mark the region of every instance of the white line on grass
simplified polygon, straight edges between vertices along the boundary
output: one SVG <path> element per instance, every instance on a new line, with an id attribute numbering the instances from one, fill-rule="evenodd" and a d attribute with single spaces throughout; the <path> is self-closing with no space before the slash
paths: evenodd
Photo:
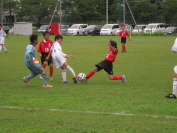
<path id="1" fill-rule="evenodd" d="M 11 109 L 18 109 L 25 110 L 23 109 L 30 110 L 34 110 L 38 111 L 43 110 L 51 111 L 60 112 L 66 112 L 77 113 L 81 113 L 96 114 L 108 114 L 113 115 L 128 116 L 140 116 L 145 117 L 160 118 L 175 119 L 177 119 L 177 117 L 175 116 L 165 116 L 149 115 L 142 115 L 130 114 L 126 114 L 122 112 L 123 113 L 119 112 L 115 113 L 105 112 L 98 112 L 88 111 L 84 111 L 68 110 L 52 109 L 48 109 L 32 108 L 18 107 L 8 106 L 0 106 L 0 108 Z"/>

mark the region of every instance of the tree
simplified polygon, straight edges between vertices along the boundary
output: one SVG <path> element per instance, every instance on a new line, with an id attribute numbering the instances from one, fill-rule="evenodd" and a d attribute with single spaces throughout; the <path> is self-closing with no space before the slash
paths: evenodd
<path id="1" fill-rule="evenodd" d="M 164 19 L 166 23 L 176 23 L 177 21 L 177 14 L 176 16 L 177 8 L 177 1 L 175 0 L 166 0 L 162 5 L 163 9 L 163 13 Z"/>
<path id="2" fill-rule="evenodd" d="M 39 25 L 40 27 L 41 22 L 44 17 L 48 17 L 47 16 L 52 14 L 54 10 L 56 2 L 58 1 L 55 0 L 20 0 L 19 5 L 19 7 L 18 14 L 23 21 L 32 21 L 36 23 L 38 27 Z"/>

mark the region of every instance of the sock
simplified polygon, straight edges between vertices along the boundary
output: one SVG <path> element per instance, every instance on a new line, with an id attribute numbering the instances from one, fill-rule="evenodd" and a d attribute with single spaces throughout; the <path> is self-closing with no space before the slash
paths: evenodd
<path id="1" fill-rule="evenodd" d="M 45 68 L 46 66 L 47 65 L 43 64 L 42 67 Z"/>
<path id="2" fill-rule="evenodd" d="M 122 76 L 113 76 L 113 80 L 117 80 L 122 79 Z"/>
<path id="3" fill-rule="evenodd" d="M 51 78 L 53 75 L 53 67 L 49 67 L 50 73 Z"/>
<path id="4" fill-rule="evenodd" d="M 71 73 L 73 77 L 76 77 L 76 75 L 73 69 L 69 66 L 67 66 L 67 70 Z"/>
<path id="5" fill-rule="evenodd" d="M 124 44 L 124 51 L 126 51 L 126 46 Z"/>
<path id="6" fill-rule="evenodd" d="M 2 45 L 0 45 L 0 53 L 2 49 Z"/>
<path id="7" fill-rule="evenodd" d="M 66 70 L 62 70 L 62 74 L 63 82 L 66 81 L 67 81 L 66 78 Z"/>
<path id="8" fill-rule="evenodd" d="M 171 93 L 177 96 L 177 78 L 173 78 L 173 93 Z"/>
<path id="9" fill-rule="evenodd" d="M 43 84 L 46 85 L 47 85 L 46 74 L 47 73 L 42 73 L 41 76 L 43 79 Z"/>
<path id="10" fill-rule="evenodd" d="M 3 44 L 3 48 L 6 52 L 8 50 L 6 48 Z"/>
<path id="11" fill-rule="evenodd" d="M 124 51 L 124 46 L 122 44 L 122 51 Z"/>
<path id="12" fill-rule="evenodd" d="M 96 73 L 91 71 L 86 75 L 86 79 L 88 79 L 94 75 Z"/>
<path id="13" fill-rule="evenodd" d="M 32 73 L 26 77 L 24 78 L 28 80 L 36 76 L 37 75 L 39 74 L 37 74 Z"/>

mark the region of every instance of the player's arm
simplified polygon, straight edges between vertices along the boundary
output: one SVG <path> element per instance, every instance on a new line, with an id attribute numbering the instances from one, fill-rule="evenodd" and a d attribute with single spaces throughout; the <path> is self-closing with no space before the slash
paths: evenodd
<path id="1" fill-rule="evenodd" d="M 72 59 L 75 58 L 71 55 L 66 55 L 65 58 L 69 58 Z"/>
<path id="2" fill-rule="evenodd" d="M 42 40 L 39 44 L 37 51 L 38 53 L 39 51 L 39 57 L 42 57 L 41 50 Z"/>
<path id="3" fill-rule="evenodd" d="M 120 40 L 121 36 L 120 31 L 118 34 L 118 40 Z"/>
<path id="4" fill-rule="evenodd" d="M 6 34 L 6 38 L 9 39 L 9 38 Z"/>
<path id="5" fill-rule="evenodd" d="M 52 51 L 51 49 L 48 55 L 48 56 L 44 59 L 49 60 L 50 57 L 52 53 Z"/>
<path id="6" fill-rule="evenodd" d="M 112 46 L 111 45 L 110 43 L 108 44 L 111 50 L 111 51 L 115 52 L 116 49 Z"/>
<path id="7" fill-rule="evenodd" d="M 129 39 L 130 42 L 131 40 L 130 35 L 127 30 L 127 35 Z"/>

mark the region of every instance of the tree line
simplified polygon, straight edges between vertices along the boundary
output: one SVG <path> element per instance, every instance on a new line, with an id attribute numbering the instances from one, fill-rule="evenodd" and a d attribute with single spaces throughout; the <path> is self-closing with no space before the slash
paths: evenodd
<path id="1" fill-rule="evenodd" d="M 17 0 L 19 1 L 13 0 L 4 0 L 3 7 L 4 12 L 9 15 L 7 16 L 8 22 L 12 24 L 14 20 L 12 16 L 13 13 L 17 14 L 17 22 L 26 21 L 30 21 L 39 26 L 42 24 L 50 22 L 51 18 L 58 0 Z M 162 0 L 127 0 L 129 6 L 138 25 L 139 24 L 146 24 L 154 22 L 162 22 L 170 24 L 177 24 L 177 0 L 165 0 L 163 3 Z M 62 10 L 61 15 L 62 13 L 62 23 L 68 24 L 77 23 L 84 23 L 93 24 L 91 23 L 100 24 L 106 24 L 106 0 L 62 0 L 61 8 Z M 122 13 L 123 8 L 123 0 L 108 0 L 108 9 L 109 23 L 123 22 L 121 19 L 124 14 Z M 125 7 L 125 22 L 130 24 L 134 24 L 130 11 L 126 2 Z M 59 5 L 55 13 L 54 21 L 60 21 L 59 17 L 60 13 Z"/>

